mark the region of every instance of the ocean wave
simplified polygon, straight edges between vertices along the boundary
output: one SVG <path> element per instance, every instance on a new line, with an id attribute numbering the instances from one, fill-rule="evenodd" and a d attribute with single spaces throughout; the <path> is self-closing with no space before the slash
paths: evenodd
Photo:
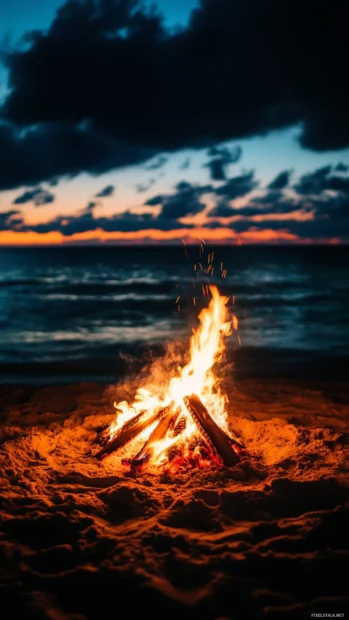
<path id="1" fill-rule="evenodd" d="M 94 370 L 103 358 L 113 360 L 118 351 L 132 347 L 142 355 L 142 350 L 182 335 L 189 338 L 201 307 L 209 301 L 202 296 L 201 282 L 209 282 L 204 277 L 197 282 L 193 262 L 174 262 L 179 249 L 141 250 L 96 249 L 92 250 L 39 250 L 13 251 L 1 250 L 0 299 L 0 361 L 10 368 L 18 362 L 53 362 L 58 359 L 67 364 L 74 359 L 88 357 Z M 300 352 L 326 350 L 332 354 L 349 352 L 349 289 L 346 276 L 349 260 L 343 251 L 306 249 L 280 250 L 276 248 L 268 249 L 222 249 L 224 265 L 228 270 L 227 278 L 220 278 L 220 252 L 217 248 L 215 272 L 211 282 L 217 284 L 222 294 L 230 297 L 230 310 L 237 314 L 243 348 L 254 344 L 262 350 L 266 345 L 275 349 L 291 346 Z M 180 296 L 180 312 L 174 301 Z"/>
<path id="2" fill-rule="evenodd" d="M 48 279 L 44 278 L 20 278 L 18 279 L 4 279 L 0 280 L 0 288 L 14 287 L 19 286 L 29 286 L 44 285 L 48 283 Z"/>

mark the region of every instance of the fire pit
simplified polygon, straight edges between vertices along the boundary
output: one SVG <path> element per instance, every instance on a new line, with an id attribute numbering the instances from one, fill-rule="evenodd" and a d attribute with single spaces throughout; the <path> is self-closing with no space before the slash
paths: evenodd
<path id="1" fill-rule="evenodd" d="M 235 315 L 229 316 L 228 304 L 230 298 L 221 295 L 216 286 L 211 286 L 206 288 L 210 298 L 209 304 L 199 313 L 199 327 L 194 331 L 190 341 L 189 360 L 184 366 L 178 366 L 177 371 L 159 384 L 155 382 L 151 386 L 137 388 L 133 403 L 125 401 L 115 404 L 118 414 L 116 420 L 111 426 L 101 448 L 96 454 L 96 458 L 101 460 L 127 446 L 138 436 L 143 440 L 143 445 L 136 454 L 128 453 L 122 459 L 123 464 L 134 469 L 142 468 L 146 464 L 159 464 L 172 467 L 191 464 L 202 467 L 206 465 L 233 466 L 239 459 L 239 453 L 243 447 L 239 441 L 233 437 L 227 421 L 227 399 L 221 388 L 221 382 L 215 371 L 218 362 L 222 362 L 226 347 L 226 338 L 239 327 Z"/>

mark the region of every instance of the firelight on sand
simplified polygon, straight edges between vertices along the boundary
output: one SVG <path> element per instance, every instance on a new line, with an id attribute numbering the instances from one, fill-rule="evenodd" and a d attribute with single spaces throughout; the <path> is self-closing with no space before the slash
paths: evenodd
<path id="1" fill-rule="evenodd" d="M 115 404 L 118 416 L 110 428 L 109 445 L 126 431 L 126 441 L 133 437 L 132 428 L 140 434 L 145 445 L 135 459 L 123 459 L 132 464 L 146 461 L 153 464 L 166 464 L 170 459 L 174 446 L 185 460 L 191 453 L 203 462 L 201 449 L 203 442 L 211 449 L 211 456 L 215 461 L 214 453 L 219 443 L 223 444 L 221 456 L 224 463 L 235 460 L 236 454 L 230 446 L 238 443 L 230 437 L 227 419 L 227 399 L 220 386 L 220 380 L 215 371 L 216 364 L 224 359 L 226 347 L 226 339 L 239 324 L 235 315 L 230 318 L 228 307 L 229 298 L 221 295 L 216 286 L 210 286 L 208 290 L 211 298 L 207 307 L 202 309 L 198 317 L 199 325 L 192 335 L 189 348 L 189 361 L 182 366 L 178 365 L 174 375 L 169 374 L 165 361 L 162 376 L 150 385 L 139 387 L 131 405 L 126 400 Z M 121 440 L 116 449 L 125 444 Z"/>

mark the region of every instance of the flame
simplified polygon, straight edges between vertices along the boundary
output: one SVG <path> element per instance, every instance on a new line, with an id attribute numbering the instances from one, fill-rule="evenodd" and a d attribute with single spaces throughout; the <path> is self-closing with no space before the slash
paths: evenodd
<path id="1" fill-rule="evenodd" d="M 211 297 L 208 306 L 202 309 L 198 317 L 199 325 L 191 336 L 189 350 L 189 361 L 184 367 L 179 366 L 176 373 L 171 377 L 165 367 L 160 381 L 156 379 L 151 386 L 137 388 L 134 401 L 131 405 L 126 401 L 113 404 L 118 412 L 117 418 L 110 428 L 111 439 L 126 422 L 142 411 L 148 411 L 150 416 L 155 410 L 169 406 L 178 413 L 178 420 L 185 418 L 185 427 L 177 436 L 173 436 L 173 431 L 168 431 L 167 436 L 152 446 L 152 463 L 160 463 L 167 460 L 166 451 L 175 444 L 180 444 L 183 451 L 189 450 L 189 445 L 199 433 L 195 423 L 188 413 L 182 398 L 189 394 L 197 394 L 219 426 L 228 433 L 226 405 L 227 400 L 220 388 L 220 381 L 214 371 L 215 365 L 223 360 L 225 351 L 225 340 L 232 333 L 233 329 L 237 330 L 238 324 L 235 314 L 230 322 L 228 309 L 229 297 L 221 296 L 216 286 L 207 287 Z M 146 433 L 142 433 L 142 439 L 147 440 L 152 430 L 148 428 Z"/>

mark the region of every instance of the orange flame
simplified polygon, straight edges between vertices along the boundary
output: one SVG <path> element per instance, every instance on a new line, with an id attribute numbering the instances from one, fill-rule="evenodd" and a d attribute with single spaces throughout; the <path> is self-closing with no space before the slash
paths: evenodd
<path id="1" fill-rule="evenodd" d="M 190 394 L 197 394 L 219 426 L 227 432 L 226 396 L 220 391 L 220 381 L 215 374 L 214 369 L 215 364 L 223 360 L 225 349 L 225 339 L 232 333 L 232 325 L 229 316 L 228 305 L 229 297 L 221 296 L 216 286 L 209 286 L 211 297 L 208 307 L 202 309 L 198 317 L 199 327 L 193 333 L 190 342 L 190 349 L 189 362 L 182 367 L 178 367 L 175 375 L 171 377 L 165 369 L 163 379 L 160 385 L 158 380 L 152 385 L 138 388 L 134 401 L 131 405 L 126 401 L 114 404 L 119 414 L 111 427 L 111 438 L 129 420 L 140 412 L 145 410 L 149 411 L 149 415 L 156 410 L 168 406 L 179 412 L 179 418 L 185 417 L 186 424 L 183 430 L 175 437 L 170 434 L 153 446 L 153 451 L 152 461 L 159 463 L 166 459 L 165 452 L 174 444 L 180 442 L 185 446 L 199 433 L 195 423 L 184 405 L 183 398 Z M 142 435 L 145 441 L 149 436 L 152 430 L 148 428 Z M 234 314 L 233 318 L 233 327 L 237 330 L 237 320 Z"/>

